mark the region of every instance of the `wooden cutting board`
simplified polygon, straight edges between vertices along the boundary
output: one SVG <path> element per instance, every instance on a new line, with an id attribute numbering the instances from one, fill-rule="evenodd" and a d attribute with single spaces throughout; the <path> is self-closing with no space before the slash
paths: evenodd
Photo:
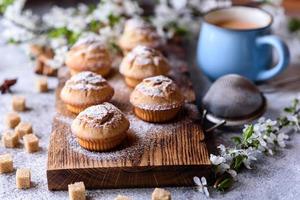
<path id="1" fill-rule="evenodd" d="M 203 131 L 200 126 L 198 110 L 194 104 L 195 96 L 189 76 L 187 67 L 182 50 L 175 47 L 170 47 L 168 51 L 168 57 L 172 65 L 171 78 L 176 81 L 183 93 L 186 97 L 187 101 L 182 111 L 176 119 L 169 123 L 159 124 L 148 123 L 136 118 L 132 111 L 132 107 L 129 102 L 129 96 L 132 90 L 125 85 L 123 78 L 118 72 L 117 66 L 113 71 L 108 79 L 109 83 L 115 88 L 115 94 L 111 102 L 124 112 L 131 123 L 127 139 L 117 148 L 109 152 L 100 153 L 96 152 L 91 152 L 82 148 L 77 144 L 76 139 L 72 134 L 70 129 L 70 125 L 75 115 L 67 111 L 59 96 L 60 91 L 65 82 L 69 77 L 67 69 L 62 69 L 59 74 L 59 84 L 56 91 L 56 105 L 57 113 L 53 120 L 53 128 L 49 146 L 47 170 L 48 188 L 51 190 L 67 190 L 68 184 L 79 181 L 83 181 L 87 189 L 143 187 L 188 186 L 193 185 L 193 176 L 209 176 L 211 165 Z"/>

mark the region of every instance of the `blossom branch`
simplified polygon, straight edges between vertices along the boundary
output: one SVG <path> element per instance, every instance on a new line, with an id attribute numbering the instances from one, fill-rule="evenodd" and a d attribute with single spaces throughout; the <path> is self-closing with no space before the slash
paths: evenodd
<path id="1" fill-rule="evenodd" d="M 278 147 L 284 148 L 286 145 L 286 140 L 290 137 L 285 133 L 292 129 L 296 132 L 300 132 L 300 97 L 293 100 L 292 104 L 283 109 L 284 115 L 275 120 L 262 118 L 258 120 L 258 122 L 254 124 L 246 125 L 242 132 L 242 136 L 237 136 L 232 138 L 235 145 L 232 147 L 226 147 L 223 145 L 218 145 L 219 155 L 210 154 L 210 159 L 213 166 L 213 171 L 215 175 L 214 188 L 220 191 L 224 191 L 230 188 L 237 176 L 237 174 L 242 168 L 251 169 L 253 162 L 257 160 L 257 157 L 263 153 L 269 155 L 273 155 L 274 150 Z"/>

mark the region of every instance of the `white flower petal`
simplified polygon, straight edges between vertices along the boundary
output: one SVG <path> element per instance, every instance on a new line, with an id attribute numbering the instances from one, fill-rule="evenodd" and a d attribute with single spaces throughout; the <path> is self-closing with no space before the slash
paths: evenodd
<path id="1" fill-rule="evenodd" d="M 194 183 L 198 186 L 201 186 L 202 185 L 200 180 L 199 177 L 195 177 L 197 176 L 193 177 L 193 179 Z"/>
<path id="2" fill-rule="evenodd" d="M 210 155 L 210 161 L 211 161 L 213 165 L 218 165 L 222 163 L 226 162 L 225 158 L 221 157 L 222 156 L 218 156 L 211 154 Z"/>
<path id="3" fill-rule="evenodd" d="M 250 161 L 247 159 L 243 161 L 244 166 L 248 169 L 252 169 L 250 165 Z"/>
<path id="4" fill-rule="evenodd" d="M 234 170 L 230 169 L 226 171 L 234 178 L 237 176 L 237 172 Z"/>
<path id="5" fill-rule="evenodd" d="M 203 186 L 207 185 L 207 181 L 205 177 L 201 177 L 201 181 L 202 185 L 205 185 Z"/>
<path id="6" fill-rule="evenodd" d="M 208 197 L 210 196 L 209 192 L 207 187 L 204 187 L 203 190 L 205 195 Z"/>

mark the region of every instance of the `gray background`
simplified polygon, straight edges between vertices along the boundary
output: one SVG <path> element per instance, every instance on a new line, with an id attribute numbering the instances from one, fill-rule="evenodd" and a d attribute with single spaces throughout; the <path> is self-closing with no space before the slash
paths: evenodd
<path id="1" fill-rule="evenodd" d="M 9 152 L 13 154 L 14 160 L 15 168 L 26 167 L 31 169 L 32 175 L 33 187 L 28 190 L 17 190 L 15 186 L 15 174 L 0 175 L 0 199 L 5 200 L 22 199 L 26 200 L 37 199 L 68 199 L 68 192 L 52 192 L 47 190 L 46 170 L 47 154 L 47 150 L 51 129 L 51 120 L 55 113 L 54 106 L 55 101 L 54 92 L 57 82 L 55 78 L 50 78 L 50 84 L 51 92 L 44 94 L 40 94 L 36 92 L 34 83 L 37 77 L 33 72 L 33 65 L 21 49 L 11 46 L 6 46 L 2 44 L 0 47 L 0 83 L 6 78 L 18 77 L 18 83 L 13 89 L 14 94 L 22 95 L 26 96 L 28 105 L 32 109 L 20 114 L 23 120 L 33 123 L 34 131 L 40 138 L 41 151 L 34 154 L 26 154 L 22 148 L 16 149 L 6 149 L 0 146 L 0 154 Z M 210 192 L 213 199 L 221 199 L 300 199 L 300 138 L 299 134 L 291 134 L 287 149 L 279 150 L 274 157 L 269 157 L 261 156 L 252 170 L 244 171 L 238 176 L 238 180 L 230 191 L 226 193 Z M 298 59 L 293 56 L 293 64 L 281 75 L 273 81 L 266 83 L 269 87 L 278 81 L 293 77 L 299 77 L 297 81 L 287 83 L 276 88 L 276 92 L 267 94 L 268 106 L 265 116 L 275 119 L 280 114 L 283 107 L 289 105 L 290 101 L 300 93 L 300 65 Z M 147 189 L 98 190 L 88 191 L 88 195 L 89 199 L 113 199 L 119 194 L 127 195 L 134 200 L 151 199 L 152 188 Z M 173 199 L 177 200 L 192 199 L 190 200 L 206 199 L 206 197 L 192 188 L 166 188 L 172 192 Z M 193 81 L 199 100 L 206 91 L 210 83 L 192 63 L 191 67 Z M 3 120 L 5 114 L 11 111 L 11 94 L 0 95 L 0 132 L 4 131 Z M 218 143 L 228 143 L 229 139 L 233 134 L 228 132 L 215 132 L 215 137 Z"/>

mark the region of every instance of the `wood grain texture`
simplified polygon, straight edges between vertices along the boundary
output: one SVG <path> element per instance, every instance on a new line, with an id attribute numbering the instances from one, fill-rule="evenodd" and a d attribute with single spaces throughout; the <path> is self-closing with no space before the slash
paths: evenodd
<path id="1" fill-rule="evenodd" d="M 69 75 L 67 70 L 61 70 L 59 76 L 60 83 L 56 91 L 56 100 L 57 114 L 53 121 L 53 130 L 50 141 L 48 156 L 47 176 L 48 182 L 48 188 L 51 190 L 66 190 L 68 184 L 78 181 L 84 181 L 86 188 L 90 189 L 103 188 L 153 187 L 176 186 L 189 186 L 193 185 L 192 177 L 197 176 L 209 176 L 210 168 L 209 154 L 205 142 L 204 134 L 199 123 L 199 114 L 196 107 L 193 103 L 195 101 L 195 97 L 189 77 L 186 64 L 183 60 L 182 51 L 179 55 L 175 47 L 168 56 L 171 61 L 172 67 L 172 71 L 170 75 L 180 87 L 187 100 L 186 105 L 177 118 L 171 122 L 162 124 L 152 124 L 143 121 L 134 116 L 131 105 L 129 103 L 129 95 L 132 90 L 126 86 L 121 75 L 114 69 L 108 80 L 115 90 L 115 94 L 111 102 L 123 111 L 131 123 L 127 139 L 118 147 L 110 152 L 103 153 L 91 152 L 82 149 L 77 143 L 70 130 L 70 124 L 75 116 L 66 110 L 65 106 L 59 97 L 60 90 Z"/>

